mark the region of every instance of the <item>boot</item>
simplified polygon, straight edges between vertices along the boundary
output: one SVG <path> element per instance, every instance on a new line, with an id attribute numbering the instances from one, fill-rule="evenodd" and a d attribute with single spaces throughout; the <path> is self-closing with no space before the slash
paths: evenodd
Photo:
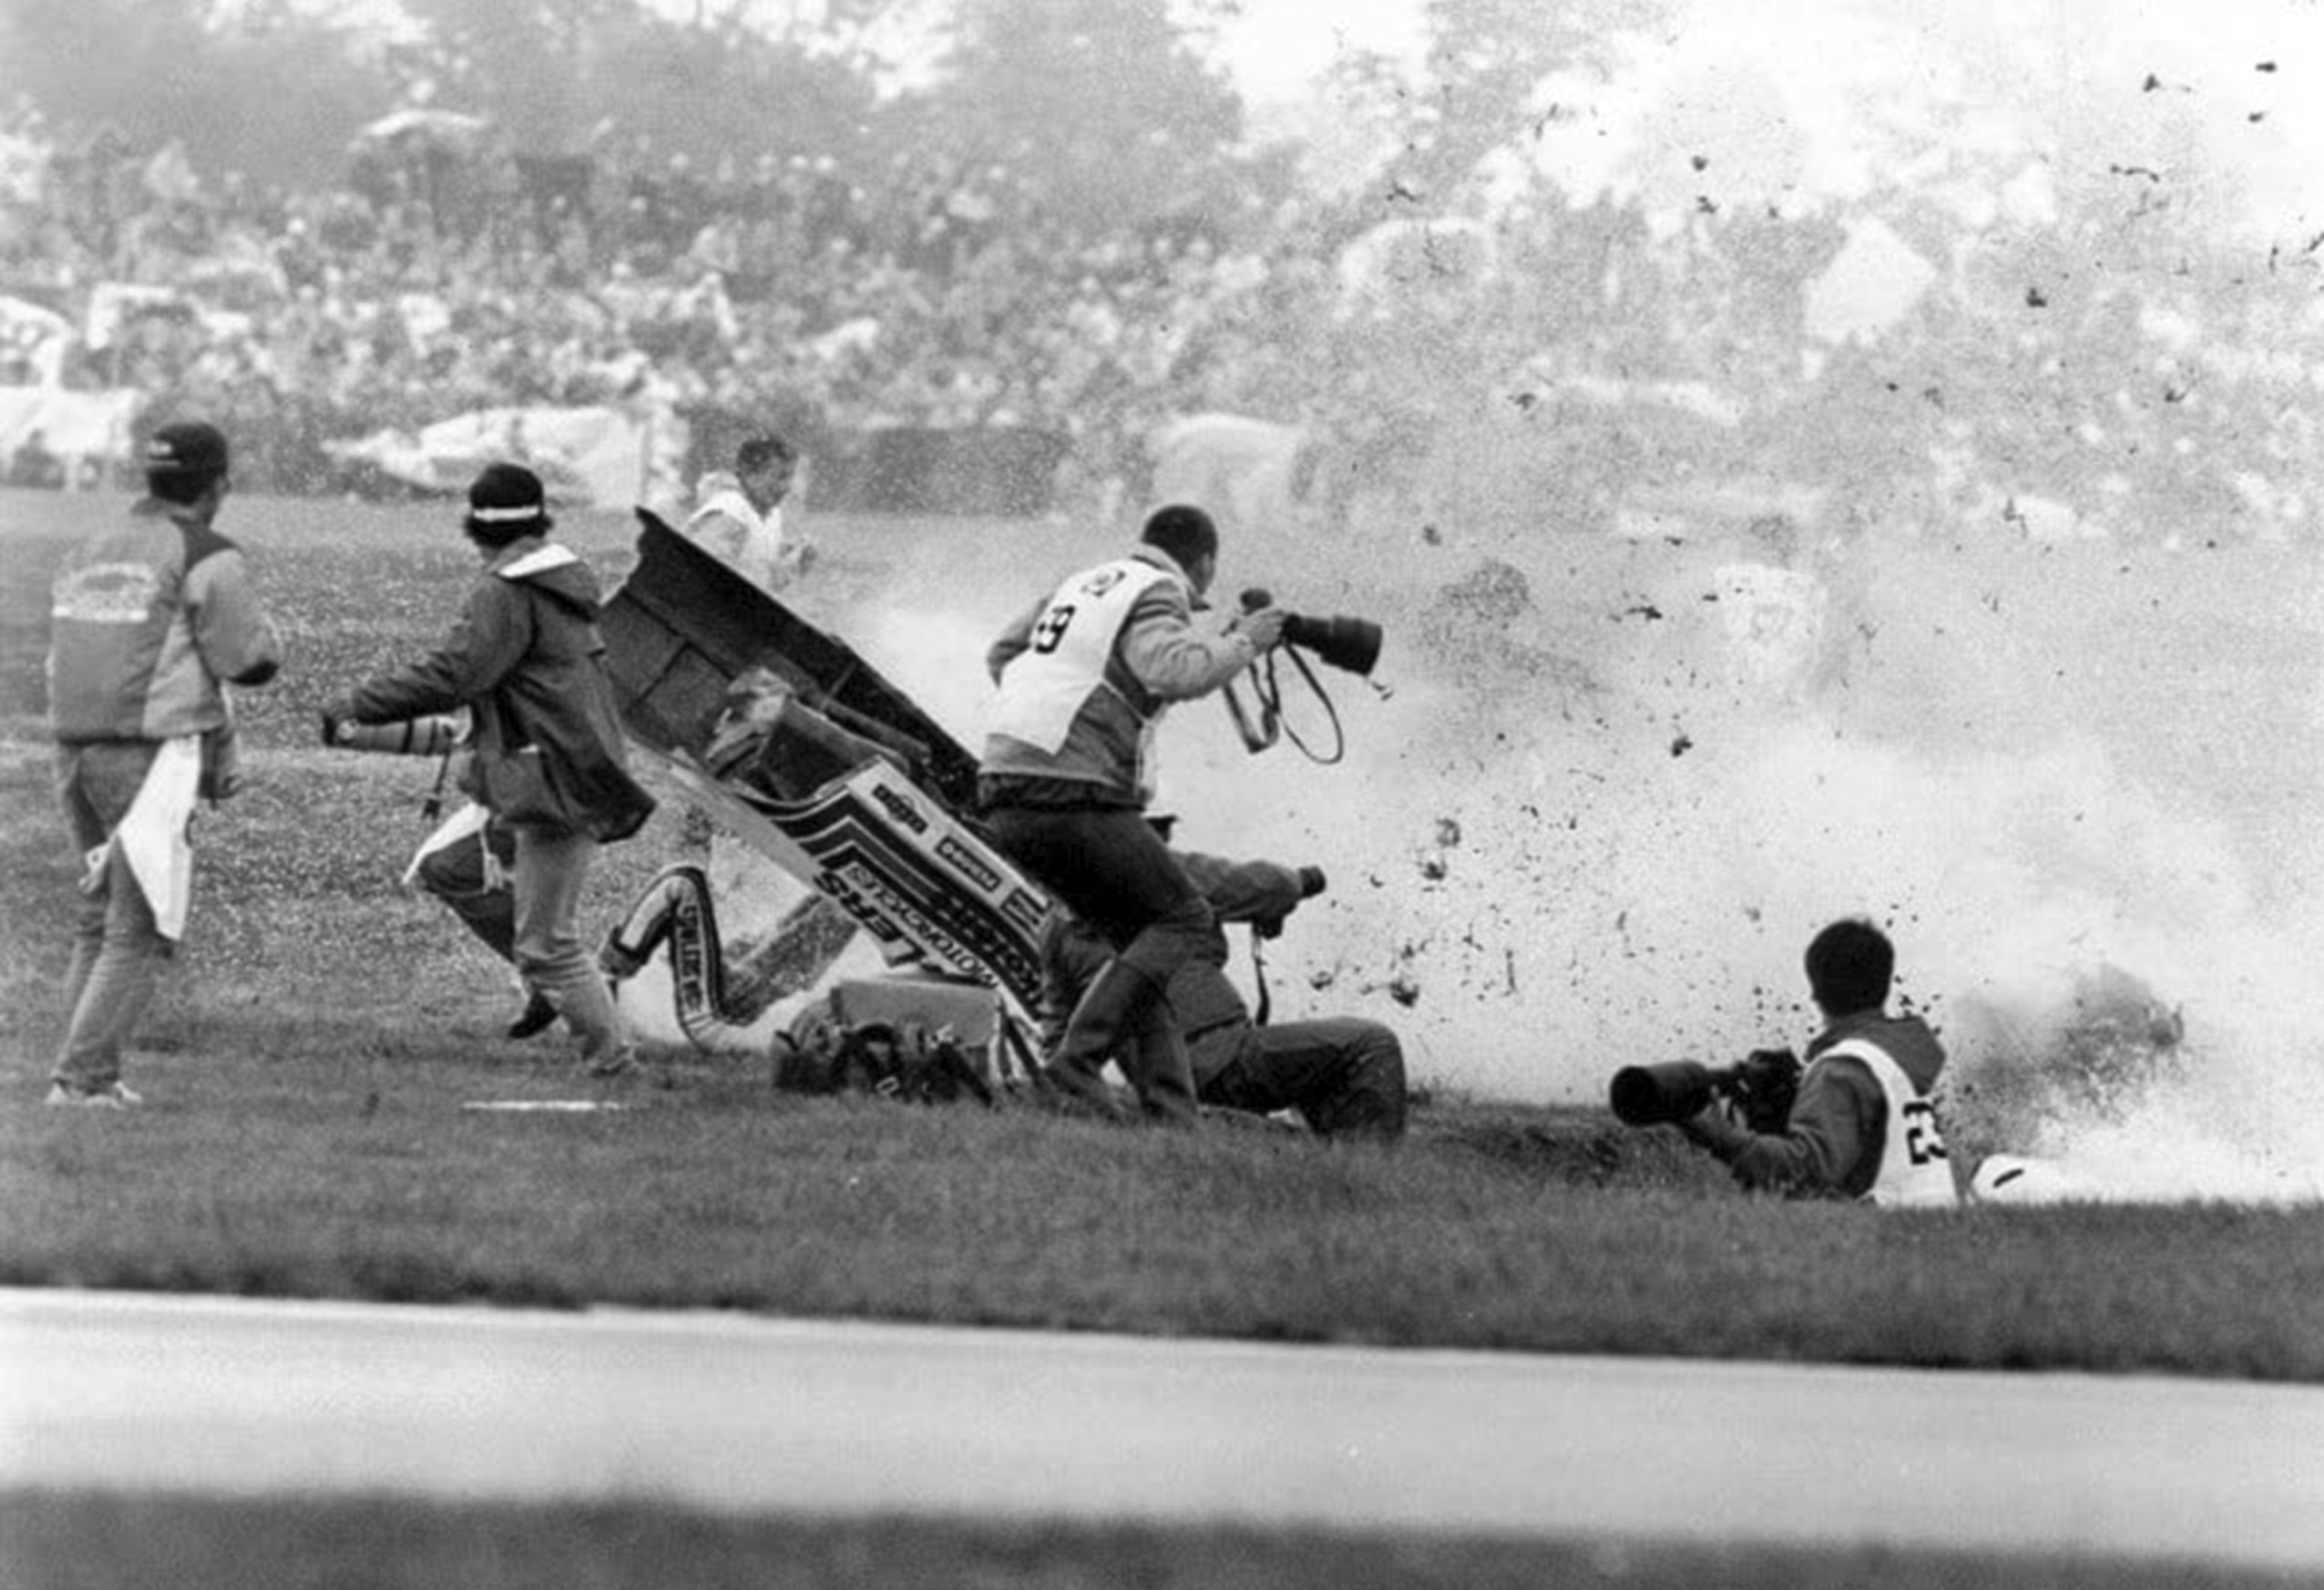
<path id="1" fill-rule="evenodd" d="M 1054 1052 L 1048 1059 L 1042 1073 L 1066 1102 L 1115 1122 L 1126 1121 L 1126 1113 L 1101 1076 L 1110 1057 L 1137 1031 L 1156 990 L 1152 981 L 1137 969 L 1117 959 L 1109 961 L 1089 986 L 1075 1007 Z"/>
<path id="2" fill-rule="evenodd" d="M 1189 1056 L 1174 1016 L 1165 1000 L 1156 1000 L 1149 1006 L 1146 1020 L 1131 1042 L 1131 1080 L 1149 1119 L 1159 1124 L 1191 1127 L 1199 1120 L 1199 1107 Z"/>

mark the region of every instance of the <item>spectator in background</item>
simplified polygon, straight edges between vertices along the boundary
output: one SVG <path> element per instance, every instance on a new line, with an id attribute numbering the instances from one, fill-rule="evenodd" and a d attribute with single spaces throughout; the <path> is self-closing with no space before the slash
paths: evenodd
<path id="1" fill-rule="evenodd" d="M 738 446 L 732 474 L 716 471 L 704 475 L 697 487 L 697 507 L 682 527 L 684 533 L 760 588 L 773 594 L 791 585 L 812 563 L 814 549 L 804 536 L 786 536 L 782 508 L 795 477 L 798 454 L 780 435 L 765 434 L 748 438 Z"/>
<path id="2" fill-rule="evenodd" d="M 263 686 L 278 674 L 282 649 L 273 624 L 251 587 L 241 550 L 212 527 L 230 487 L 228 442 L 216 426 L 184 421 L 157 429 L 144 450 L 148 495 L 67 559 L 55 580 L 48 674 L 59 789 L 76 850 L 88 864 L 67 984 L 67 1030 L 46 1103 L 118 1108 L 142 1102 L 121 1080 L 122 1050 L 150 1001 L 163 961 L 184 934 L 191 887 L 190 826 L 199 800 L 220 801 L 234 792 L 233 720 L 227 687 Z"/>

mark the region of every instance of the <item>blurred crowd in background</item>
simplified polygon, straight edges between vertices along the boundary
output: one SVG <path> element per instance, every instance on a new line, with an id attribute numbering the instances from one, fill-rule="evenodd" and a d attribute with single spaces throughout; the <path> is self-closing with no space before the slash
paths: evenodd
<path id="1" fill-rule="evenodd" d="M 1950 272 L 1840 336 L 1818 331 L 1808 301 L 1865 230 L 1847 215 L 1703 210 L 1673 226 L 1609 196 L 1581 204 L 1546 189 L 1501 199 L 1490 220 L 1438 218 L 1392 190 L 1268 198 L 1127 230 L 1085 226 L 1008 163 L 967 164 L 938 147 L 854 171 L 812 150 L 739 150 L 707 166 L 618 140 L 581 156 L 527 157 L 475 118 L 419 109 L 377 123 L 351 149 L 339 181 L 295 190 L 196 168 L 178 144 L 139 148 L 114 130 L 56 127 L 25 104 L 0 117 L 0 291 L 72 326 L 62 353 L 21 325 L 0 337 L 0 384 L 135 390 L 148 414 L 211 415 L 234 437 L 247 490 L 353 491 L 377 485 L 325 444 L 499 405 L 622 405 L 648 415 L 731 415 L 791 430 L 813 454 L 883 427 L 1037 431 L 1059 437 L 1064 497 L 1136 487 L 1144 439 L 1169 415 L 1228 411 L 1300 427 L 1437 497 L 1437 511 L 1604 528 L 1628 489 L 1740 481 L 1838 492 L 1855 514 L 1930 522 L 1972 514 L 2022 526 L 2037 512 L 2107 532 L 2299 534 L 2319 454 L 2316 381 L 2298 350 L 2319 335 L 2313 285 L 2288 279 L 2220 298 L 2215 275 L 2034 273 L 2024 249 L 1965 263 L 1943 217 L 1899 199 L 1879 217 L 1880 237 Z M 14 483 L 57 485 L 63 465 L 35 442 L 4 462 Z"/>

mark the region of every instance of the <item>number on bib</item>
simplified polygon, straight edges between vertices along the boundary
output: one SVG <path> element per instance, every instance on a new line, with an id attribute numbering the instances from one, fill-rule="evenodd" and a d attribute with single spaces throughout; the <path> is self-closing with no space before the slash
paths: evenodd
<path id="1" fill-rule="evenodd" d="M 1905 1144 L 1910 1164 L 1917 1166 L 1950 1157 L 1935 1116 L 1934 1106 L 1928 1102 L 1916 1100 L 1901 1105 L 1905 1126 Z"/>
<path id="2" fill-rule="evenodd" d="M 1061 604 L 1046 609 L 1031 631 L 1030 647 L 1036 653 L 1047 654 L 1054 651 L 1062 641 L 1067 629 L 1075 614 L 1076 609 L 1072 604 Z"/>

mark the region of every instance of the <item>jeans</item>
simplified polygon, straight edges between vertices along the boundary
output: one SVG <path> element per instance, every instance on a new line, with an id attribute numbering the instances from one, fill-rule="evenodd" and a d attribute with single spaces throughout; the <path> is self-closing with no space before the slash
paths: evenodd
<path id="1" fill-rule="evenodd" d="M 1212 910 L 1181 863 L 1139 812 L 1131 809 L 1003 807 L 988 816 L 988 828 L 997 846 L 1111 944 L 1121 959 L 1165 988 L 1182 964 L 1210 948 L 1215 925 Z"/>
<path id="2" fill-rule="evenodd" d="M 1358 1018 L 1328 1018 L 1258 1027 L 1240 1022 L 1193 1038 L 1192 1045 L 1201 1102 L 1262 1114 L 1294 1107 L 1318 1135 L 1396 1140 L 1405 1132 L 1407 1078 L 1401 1046 L 1391 1030 L 1380 1023 Z"/>
<path id="3" fill-rule="evenodd" d="M 1131 809 L 1002 807 L 990 814 L 989 826 L 996 845 L 1111 944 L 1115 954 L 1079 1000 L 1054 1050 L 1045 1059 L 1049 1076 L 1067 1093 L 1111 1115 L 1097 1075 L 1114 1054 L 1149 1117 L 1190 1125 L 1197 1117 L 1193 1073 L 1167 990 L 1178 969 L 1208 948 L 1215 933 L 1213 911 L 1183 868 L 1140 813 Z"/>
<path id="4" fill-rule="evenodd" d="M 418 864 L 416 877 L 421 888 L 445 903 L 472 933 L 500 959 L 513 965 L 517 959 L 514 896 L 505 876 L 514 860 L 514 840 L 510 831 L 495 825 L 427 854 Z M 493 870 L 503 874 L 497 887 L 489 887 Z M 497 865 L 489 870 L 486 865 L 487 849 Z"/>
<path id="5" fill-rule="evenodd" d="M 579 906 L 598 840 L 585 834 L 557 834 L 520 827 L 516 830 L 513 885 L 515 962 L 529 988 L 546 996 L 581 1041 L 583 1061 L 595 1065 L 626 1054 L 630 1041 L 609 986 L 593 956 L 584 949 L 578 927 Z"/>
<path id="6" fill-rule="evenodd" d="M 121 1080 L 122 1051 L 156 992 L 162 964 L 172 953 L 172 945 L 159 932 L 152 910 L 124 855 L 117 848 L 110 853 L 96 891 L 84 896 L 77 915 L 64 999 L 68 1028 L 51 1077 L 77 1091 L 97 1091 Z M 122 741 L 57 746 L 55 778 L 68 828 L 81 856 L 104 845 L 134 801 L 159 749 L 158 742 Z"/>

